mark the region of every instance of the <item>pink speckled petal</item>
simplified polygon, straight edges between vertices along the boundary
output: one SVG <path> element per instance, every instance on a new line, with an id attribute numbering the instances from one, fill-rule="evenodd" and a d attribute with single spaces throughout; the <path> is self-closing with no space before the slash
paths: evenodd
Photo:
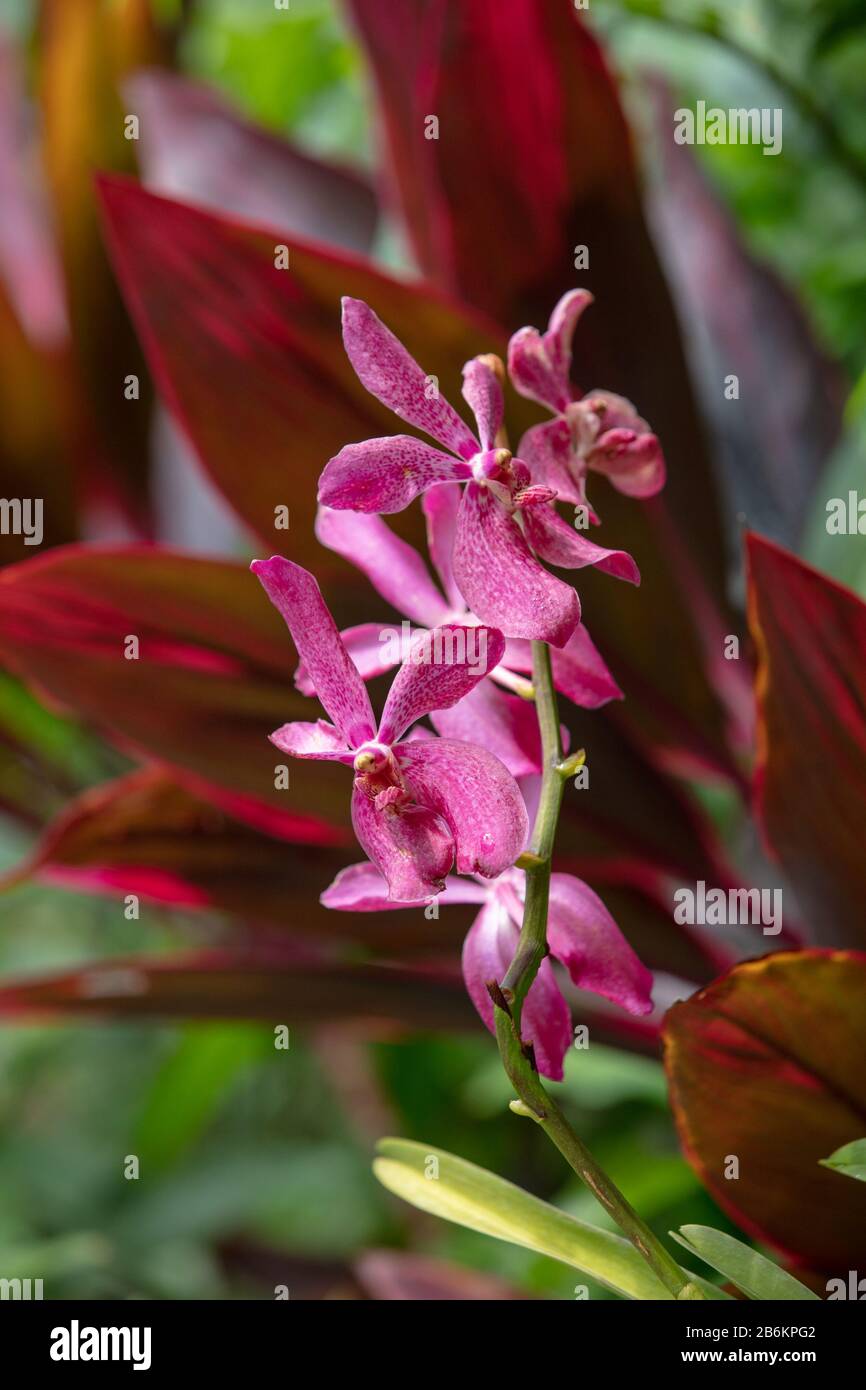
<path id="1" fill-rule="evenodd" d="M 408 656 L 396 675 L 388 695 L 379 726 L 379 739 L 389 745 L 395 743 L 411 725 L 434 710 L 448 709 L 469 693 L 500 660 L 505 648 L 504 638 L 498 630 L 484 626 L 449 625 L 418 633 L 412 640 Z"/>
<path id="2" fill-rule="evenodd" d="M 460 508 L 454 550 L 454 573 L 467 606 L 483 621 L 499 627 L 507 636 L 544 640 L 560 648 L 569 640 L 580 618 L 579 598 L 572 587 L 548 573 L 533 555 L 517 522 L 490 490 L 473 482 L 465 489 Z M 547 505 L 529 509 L 529 514 L 547 510 Z"/>
<path id="3" fill-rule="evenodd" d="M 422 558 L 411 546 L 397 536 L 378 515 L 368 515 L 320 507 L 314 533 L 323 545 L 347 559 L 365 574 L 379 594 L 399 612 L 405 613 L 418 626 L 432 627 L 446 618 L 449 606 L 432 581 Z"/>
<path id="4" fill-rule="evenodd" d="M 468 458 L 478 451 L 478 443 L 458 413 L 439 392 L 423 369 L 365 302 L 350 298 L 343 298 L 343 339 L 347 354 L 360 380 L 367 390 L 402 419 L 423 431 L 459 456 Z"/>
<path id="5" fill-rule="evenodd" d="M 472 410 L 477 423 L 482 451 L 493 449 L 497 434 L 503 422 L 504 408 L 503 394 L 499 381 L 491 365 L 479 356 L 464 364 L 463 373 L 462 395 Z"/>
<path id="6" fill-rule="evenodd" d="M 389 900 L 402 903 L 424 902 L 441 892 L 454 860 L 454 843 L 445 821 L 427 806 L 416 804 L 378 806 L 355 784 L 351 806 L 353 827 L 362 848 L 386 880 Z"/>
<path id="7" fill-rule="evenodd" d="M 394 513 L 404 510 L 415 497 L 436 483 L 465 479 L 471 474 L 468 465 L 411 436 L 398 435 L 373 439 L 346 446 L 327 463 L 319 479 L 318 501 L 329 508 L 367 513 Z"/>
<path id="8" fill-rule="evenodd" d="M 533 703 L 505 693 L 490 680 L 485 680 L 451 709 L 434 712 L 430 718 L 439 734 L 446 738 L 479 745 L 497 756 L 515 777 L 527 775 L 541 770 L 541 749 L 538 723 Z"/>
<path id="9" fill-rule="evenodd" d="M 600 437 L 596 446 L 589 454 L 587 460 L 588 467 L 607 476 L 614 487 L 623 494 L 638 498 L 648 498 L 657 494 L 665 485 L 666 469 L 663 454 L 657 437 L 651 433 L 638 434 L 626 429 L 607 430 Z"/>
<path id="10" fill-rule="evenodd" d="M 623 694 L 593 642 L 585 626 L 581 623 L 565 647 L 551 652 L 554 682 L 558 691 L 583 708 L 599 708 L 613 699 L 623 699 Z M 508 640 L 503 665 L 510 670 L 529 673 L 532 669 L 531 647 L 528 642 Z"/>
<path id="11" fill-rule="evenodd" d="M 583 290 L 573 290 L 563 296 L 552 313 L 547 330 L 543 336 L 534 327 L 521 328 L 511 339 L 508 352 L 508 369 L 512 382 L 520 394 L 537 401 L 557 413 L 563 412 L 573 396 L 570 380 L 572 338 L 576 324 L 583 311 L 592 301 L 592 295 Z"/>
<path id="12" fill-rule="evenodd" d="M 584 882 L 568 874 L 554 873 L 551 877 L 547 935 L 550 951 L 565 965 L 575 985 L 608 999 L 634 1014 L 645 1014 L 652 1011 L 651 993 L 653 978 L 627 942 L 601 900 Z"/>
<path id="13" fill-rule="evenodd" d="M 640 581 L 640 573 L 634 560 L 627 552 L 607 549 L 591 542 L 579 531 L 562 519 L 551 505 L 529 508 L 524 514 L 527 539 L 538 556 L 549 563 L 561 568 L 576 569 L 591 566 L 622 580 L 638 585 Z"/>
<path id="14" fill-rule="evenodd" d="M 397 910 L 406 905 L 388 898 L 387 882 L 376 867 L 367 861 L 347 867 L 339 872 L 332 883 L 320 896 L 320 903 L 332 910 L 365 912 Z M 438 900 L 441 905 L 483 903 L 487 898 L 487 889 L 479 883 L 468 879 L 449 876 Z"/>
<path id="15" fill-rule="evenodd" d="M 340 635 L 342 643 L 365 682 L 394 668 L 399 663 L 399 655 L 395 653 L 394 624 L 368 623 L 343 630 Z M 299 692 L 307 696 L 315 696 L 315 688 L 305 665 L 301 662 L 295 672 L 294 681 Z"/>
<path id="16" fill-rule="evenodd" d="M 314 577 L 303 568 L 279 556 L 275 556 L 267 561 L 254 560 L 250 567 L 262 584 L 268 596 L 287 624 L 300 657 L 305 664 L 319 700 L 351 748 L 373 737 L 375 722 L 365 685 L 341 641 L 338 631 Z"/>
<path id="17" fill-rule="evenodd" d="M 513 957 L 518 938 L 518 929 L 502 904 L 492 902 L 479 913 L 465 940 L 462 955 L 462 968 L 467 990 L 480 1016 L 491 1032 L 495 1029 L 493 1005 L 486 987 L 487 981 L 501 982 Z M 536 1064 L 540 1073 L 555 1081 L 563 1078 L 563 1058 L 572 1040 L 570 1012 L 557 984 L 550 962 L 544 960 L 525 1000 L 521 1020 L 521 1033 L 534 1047 Z"/>
<path id="18" fill-rule="evenodd" d="M 315 722 L 296 721 L 285 724 L 269 736 L 271 742 L 281 751 L 297 758 L 339 761 L 352 764 L 353 755 L 339 731 L 325 721 L 320 720 Z"/>
<path id="19" fill-rule="evenodd" d="M 462 492 L 459 484 L 446 483 L 434 486 L 425 493 L 422 504 L 426 519 L 428 548 L 433 565 L 438 574 L 452 610 L 456 614 L 464 610 L 465 602 L 453 575 L 453 547 Z"/>
<path id="20" fill-rule="evenodd" d="M 571 431 L 566 420 L 559 417 L 533 427 L 524 434 L 519 445 L 518 456 L 529 468 L 533 484 L 541 484 L 553 488 L 561 499 L 576 505 L 584 502 L 584 480 L 579 474 L 585 471 L 585 466 L 577 459 L 572 459 Z"/>
<path id="21" fill-rule="evenodd" d="M 414 800 L 441 815 L 451 829 L 457 852 L 456 866 L 459 873 L 476 873 L 488 878 L 496 877 L 509 867 L 524 849 L 529 829 L 525 805 L 516 782 L 500 760 L 486 750 L 475 745 L 438 738 L 419 742 L 402 742 L 394 752 Z"/>

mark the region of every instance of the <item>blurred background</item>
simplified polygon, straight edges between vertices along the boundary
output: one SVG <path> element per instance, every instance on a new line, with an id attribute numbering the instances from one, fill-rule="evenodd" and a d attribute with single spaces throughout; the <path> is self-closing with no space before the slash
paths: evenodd
<path id="1" fill-rule="evenodd" d="M 0 1275 L 44 1278 L 49 1298 L 268 1298 L 283 1283 L 294 1298 L 573 1297 L 576 1275 L 556 1263 L 427 1218 L 388 1197 L 370 1174 L 373 1142 L 388 1132 L 431 1142 L 491 1169 L 593 1222 L 603 1215 L 531 1126 L 514 1122 L 494 1043 L 484 1032 L 392 1034 L 331 1021 L 292 1030 L 289 1050 L 276 1050 L 269 1021 L 34 1022 L 7 1017 L 0 1028 Z M 866 14 L 851 0 L 743 0 L 716 8 L 681 0 L 594 0 L 580 18 L 603 46 L 633 131 L 648 221 L 679 315 L 722 497 L 729 602 L 743 605 L 738 539 L 745 524 L 778 538 L 866 597 L 866 537 L 827 543 L 825 501 L 855 487 L 862 473 L 866 391 L 866 105 Z M 4 496 L 16 495 L 15 460 L 50 453 L 39 390 L 72 339 L 86 378 L 100 323 L 119 312 L 107 289 L 87 299 L 88 217 L 68 214 L 76 183 L 62 152 L 137 62 L 119 62 L 110 81 L 74 47 L 103 42 L 112 6 L 2 1 L 1 269 L 4 288 Z M 142 55 L 215 90 L 237 114 L 306 153 L 353 167 L 375 183 L 381 158 L 377 109 L 364 50 L 346 8 L 332 0 L 292 0 L 288 12 L 251 0 L 152 1 L 154 45 Z M 613 1039 L 569 1058 L 563 1092 L 578 1131 L 658 1233 L 691 1221 L 732 1229 L 680 1154 L 661 1065 L 651 1046 L 633 1052 Z M 127 921 L 118 898 L 13 877 L 0 897 L 0 969 L 8 980 L 223 942 L 224 916 L 151 904 Z M 44 826 L 79 791 L 125 773 L 132 763 L 90 726 L 0 673 L 0 857 L 14 872 Z M 142 446 L 148 457 L 149 538 L 198 552 L 249 555 L 242 524 L 193 462 L 190 450 L 161 411 Z M 671 157 L 670 111 L 701 99 L 722 107 L 783 107 L 784 147 L 777 158 L 742 144 L 693 148 L 688 170 Z M 727 784 L 695 776 L 688 788 L 732 860 L 756 864 L 755 833 Z M 117 541 L 135 536 L 136 468 L 129 443 L 126 503 L 112 489 L 112 463 L 89 489 L 87 536 Z M 42 147 L 60 253 L 44 242 L 13 182 L 13 151 L 31 143 L 34 161 Z M 374 225 L 371 255 L 396 275 L 413 271 L 413 249 L 387 198 Z M 211 203 L 265 225 L 278 224 L 277 173 L 246 194 L 216 189 Z M 753 384 L 749 411 L 731 428 L 717 381 L 729 369 Z M 152 182 L 184 191 L 169 149 L 144 148 Z M 133 170 L 137 150 L 117 146 L 116 131 L 92 166 Z M 65 280 L 65 312 L 45 289 L 47 272 Z M 15 454 L 8 412 L 17 408 L 25 449 Z M 71 13 L 89 11 L 97 28 L 76 35 Z M 126 1156 L 137 1156 L 145 1180 L 124 1177 Z M 24 253 L 40 277 L 10 273 Z"/>

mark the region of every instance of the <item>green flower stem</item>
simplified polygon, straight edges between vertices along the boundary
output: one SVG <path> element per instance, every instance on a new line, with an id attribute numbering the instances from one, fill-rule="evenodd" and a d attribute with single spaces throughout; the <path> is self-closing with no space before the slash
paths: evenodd
<path id="1" fill-rule="evenodd" d="M 548 950 L 546 936 L 551 863 L 565 780 L 573 772 L 572 759 L 563 763 L 557 702 L 553 683 L 549 648 L 543 643 L 533 642 L 533 677 L 543 753 L 543 775 L 539 806 L 529 848 L 519 862 L 527 877 L 523 923 L 515 955 L 501 984 L 488 985 L 494 1004 L 497 1038 L 503 1065 L 525 1110 L 534 1118 L 675 1298 L 700 1298 L 704 1297 L 597 1163 L 545 1089 L 536 1070 L 531 1045 L 523 1043 L 519 1029 L 523 1002 Z"/>

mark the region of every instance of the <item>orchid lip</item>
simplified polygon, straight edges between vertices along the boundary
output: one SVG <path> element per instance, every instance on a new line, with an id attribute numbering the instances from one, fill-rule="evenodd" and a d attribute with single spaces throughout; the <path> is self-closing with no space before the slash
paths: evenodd
<path id="1" fill-rule="evenodd" d="M 501 475 L 511 460 L 512 455 L 507 449 L 497 448 L 480 452 L 474 455 L 468 462 L 472 471 L 472 475 L 476 482 L 484 484 Z"/>

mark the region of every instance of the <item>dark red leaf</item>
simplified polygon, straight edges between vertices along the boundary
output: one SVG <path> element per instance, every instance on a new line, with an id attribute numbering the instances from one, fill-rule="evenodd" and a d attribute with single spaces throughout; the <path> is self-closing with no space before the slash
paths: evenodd
<path id="1" fill-rule="evenodd" d="M 757 807 L 767 838 L 797 894 L 800 909 L 819 940 L 836 945 L 860 943 L 864 940 L 863 896 L 865 883 L 862 827 L 866 824 L 866 605 L 852 593 L 817 572 L 792 555 L 758 536 L 748 537 L 750 623 L 759 659 L 757 682 L 759 728 L 756 779 Z"/>
<path id="2" fill-rule="evenodd" d="M 866 953 L 810 950 L 773 955 L 741 965 L 668 1013 L 665 1026 L 665 1059 L 679 1131 L 688 1158 L 718 1203 L 750 1234 L 773 1244 L 814 1269 L 844 1274 L 861 1266 L 866 1252 L 866 1186 L 823 1167 L 820 1162 L 841 1145 L 866 1133 L 866 1081 L 862 1061 L 866 1040 Z"/>

